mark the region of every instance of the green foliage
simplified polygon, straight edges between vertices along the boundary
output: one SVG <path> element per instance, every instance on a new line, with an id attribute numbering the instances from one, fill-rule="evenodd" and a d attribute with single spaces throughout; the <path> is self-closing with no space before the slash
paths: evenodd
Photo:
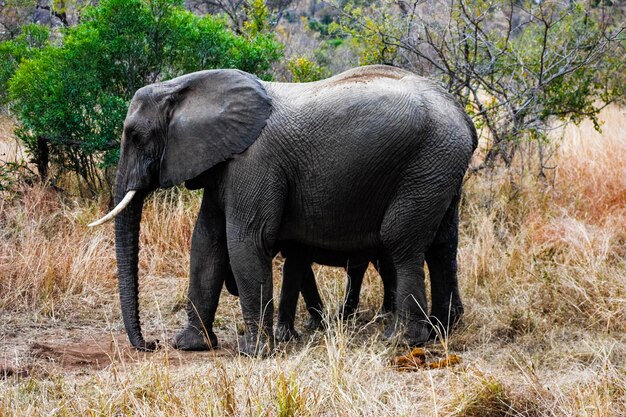
<path id="1" fill-rule="evenodd" d="M 269 27 L 269 20 L 270 12 L 264 0 L 249 0 L 246 9 L 246 13 L 247 19 L 244 21 L 243 26 L 244 33 L 254 36 L 267 31 Z"/>
<path id="2" fill-rule="evenodd" d="M 297 82 L 314 81 L 328 77 L 337 71 L 337 60 L 338 50 L 344 43 L 346 37 L 342 34 L 338 35 L 332 32 L 336 16 L 329 14 L 323 14 L 319 20 L 302 16 L 301 19 L 302 25 L 309 36 L 317 39 L 319 43 L 315 48 L 308 53 L 306 57 L 302 56 L 293 57 L 287 64 L 287 69 L 291 74 L 293 80 Z"/>
<path id="3" fill-rule="evenodd" d="M 15 72 L 22 60 L 29 59 L 33 57 L 38 53 L 40 49 L 49 44 L 50 35 L 47 28 L 34 24 L 30 24 L 22 27 L 21 34 L 14 39 L 3 42 L 0 42 L 0 105 L 6 104 L 8 87 L 8 82 Z"/>
<path id="4" fill-rule="evenodd" d="M 312 19 L 307 19 L 307 23 L 308 27 L 309 30 L 319 32 L 322 36 L 326 36 L 330 35 L 329 26 L 332 22 L 328 21 L 329 22 L 319 21 L 314 18 L 310 18 Z"/>
<path id="5" fill-rule="evenodd" d="M 39 137 L 45 137 L 50 145 L 50 161 L 60 169 L 77 173 L 92 191 L 102 185 L 102 175 L 98 168 L 114 165 L 117 160 L 122 125 L 128 103 L 137 89 L 144 85 L 197 70 L 217 68 L 238 68 L 266 79 L 270 78 L 270 65 L 280 57 L 281 48 L 271 35 L 257 32 L 239 36 L 228 29 L 223 19 L 210 16 L 197 16 L 183 9 L 181 0 L 105 0 L 97 7 L 87 9 L 81 24 L 64 30 L 62 45 L 38 42 L 37 54 L 12 53 L 12 67 L 2 68 L 2 74 L 11 74 L 8 83 L 11 108 L 17 114 L 20 124 L 18 135 L 26 145 L 27 151 L 37 159 Z M 16 50 L 15 41 L 0 43 L 0 50 Z"/>
<path id="6" fill-rule="evenodd" d="M 288 71 L 291 73 L 293 82 L 310 82 L 320 80 L 328 77 L 330 74 L 327 69 L 304 57 L 297 57 L 289 60 L 287 66 Z"/>
<path id="7" fill-rule="evenodd" d="M 510 77 L 513 85 L 518 88 L 537 87 L 535 99 L 537 104 L 528 109 L 544 124 L 553 116 L 565 120 L 569 119 L 577 123 L 590 116 L 597 125 L 598 99 L 607 102 L 615 99 L 620 93 L 610 79 L 602 77 L 599 71 L 602 65 L 611 65 L 615 71 L 620 70 L 616 62 L 610 63 L 610 54 L 593 49 L 602 38 L 602 29 L 598 20 L 585 9 L 583 2 L 574 2 L 572 7 L 566 9 L 558 9 L 556 5 L 548 3 L 540 13 L 545 20 L 542 24 L 532 25 L 510 40 L 508 47 L 512 53 L 504 55 L 498 67 L 503 76 Z M 528 118 L 529 112 L 522 111 L 519 116 Z M 573 56 L 569 62 L 562 58 L 568 54 Z M 594 62 L 595 54 L 601 54 L 599 62 Z"/>
<path id="8" fill-rule="evenodd" d="M 338 23 L 330 23 L 329 28 L 330 33 L 338 35 L 348 35 L 358 42 L 360 47 L 359 65 L 382 64 L 396 65 L 399 51 L 397 41 L 402 35 L 403 30 L 405 30 L 405 22 L 396 14 L 392 14 L 392 8 L 387 5 L 382 5 L 367 7 L 347 4 L 345 8 L 346 17 Z"/>

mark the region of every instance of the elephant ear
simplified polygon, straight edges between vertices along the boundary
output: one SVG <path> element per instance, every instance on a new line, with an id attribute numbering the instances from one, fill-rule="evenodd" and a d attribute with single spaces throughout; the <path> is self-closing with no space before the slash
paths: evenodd
<path id="1" fill-rule="evenodd" d="M 271 112 L 271 100 L 257 78 L 249 74 L 236 70 L 213 70 L 194 73 L 168 81 L 176 87 L 169 99 L 171 105 L 166 143 L 160 166 L 160 187 L 169 187 L 194 178 L 217 164 L 230 158 L 234 155 L 245 151 L 259 136 Z"/>

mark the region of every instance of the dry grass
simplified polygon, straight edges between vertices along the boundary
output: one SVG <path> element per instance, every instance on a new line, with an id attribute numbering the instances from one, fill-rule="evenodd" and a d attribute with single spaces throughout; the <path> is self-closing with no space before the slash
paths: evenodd
<path id="1" fill-rule="evenodd" d="M 13 161 L 19 158 L 25 158 L 22 150 L 19 146 L 13 133 L 13 119 L 0 111 L 0 160 L 5 161 Z"/>
<path id="2" fill-rule="evenodd" d="M 331 319 L 343 292 L 343 270 L 315 267 L 330 322 L 327 332 L 304 333 L 302 342 L 282 347 L 277 357 L 262 360 L 239 357 L 235 353 L 240 311 L 237 298 L 223 294 L 215 328 L 224 347 L 212 353 L 186 354 L 165 349 L 153 354 L 132 354 L 123 335 L 116 289 L 112 226 L 90 231 L 84 226 L 105 210 L 105 202 L 74 201 L 42 186 L 24 187 L 0 200 L 0 327 L 0 367 L 27 370 L 30 375 L 0 380 L 0 415 L 299 415 L 586 416 L 618 416 L 626 414 L 626 164 L 625 110 L 611 106 L 601 115 L 605 122 L 600 136 L 588 124 L 564 130 L 554 179 L 540 182 L 530 175 L 514 179 L 505 172 L 469 176 L 466 182 L 459 258 L 461 283 L 467 314 L 461 328 L 443 344 L 428 349 L 440 355 L 448 351 L 463 358 L 460 367 L 400 373 L 390 367 L 391 358 L 406 351 L 380 341 L 381 326 L 374 315 L 382 300 L 380 280 L 372 269 L 365 280 L 360 319 L 345 324 Z M 149 334 L 165 340 L 182 326 L 190 235 L 200 202 L 197 193 L 173 190 L 156 194 L 145 206 L 141 255 L 143 324 Z M 77 348 L 102 345 L 104 339 L 111 359 L 102 367 L 87 358 L 70 363 L 61 359 L 62 347 L 47 356 L 35 353 L 34 342 Z M 275 263 L 276 288 L 281 266 L 280 258 Z M 297 324 L 301 330 L 305 312 L 300 308 Z"/>

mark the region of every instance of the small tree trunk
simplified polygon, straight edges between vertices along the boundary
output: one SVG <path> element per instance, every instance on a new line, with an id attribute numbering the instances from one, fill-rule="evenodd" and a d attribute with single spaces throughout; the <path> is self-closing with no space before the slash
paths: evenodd
<path id="1" fill-rule="evenodd" d="M 49 153 L 48 140 L 47 138 L 41 136 L 37 138 L 37 151 L 35 159 L 35 163 L 37 167 L 41 181 L 44 182 L 48 179 L 48 175 Z"/>

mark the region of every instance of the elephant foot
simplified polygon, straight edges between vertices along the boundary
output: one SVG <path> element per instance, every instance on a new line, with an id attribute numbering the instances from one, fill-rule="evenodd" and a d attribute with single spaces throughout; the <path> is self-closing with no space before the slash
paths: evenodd
<path id="1" fill-rule="evenodd" d="M 336 321 L 340 321 L 347 322 L 354 321 L 358 318 L 356 313 L 350 313 L 348 314 L 344 312 L 339 311 L 334 317 L 335 322 Z"/>
<path id="2" fill-rule="evenodd" d="M 278 323 L 275 333 L 275 337 L 276 341 L 281 342 L 287 342 L 292 340 L 296 340 L 300 338 L 300 336 L 292 324 Z"/>
<path id="3" fill-rule="evenodd" d="M 203 331 L 200 331 L 192 326 L 188 326 L 176 335 L 171 342 L 172 347 L 176 349 L 191 351 L 198 351 L 211 350 L 218 347 L 218 342 L 217 337 L 210 329 L 207 334 Z"/>
<path id="4" fill-rule="evenodd" d="M 388 311 L 381 310 L 375 317 L 375 322 L 380 323 L 385 323 L 393 319 L 393 312 L 389 311 Z"/>
<path id="5" fill-rule="evenodd" d="M 431 339 L 438 337 L 447 337 L 461 319 L 463 314 L 463 306 L 457 306 L 450 309 L 433 309 L 429 318 L 433 328 L 431 334 Z"/>
<path id="6" fill-rule="evenodd" d="M 273 337 L 263 336 L 247 332 L 243 336 L 239 338 L 238 345 L 238 350 L 240 354 L 251 357 L 270 357 L 274 352 L 274 342 Z"/>
<path id="7" fill-rule="evenodd" d="M 153 352 L 160 348 L 160 342 L 159 340 L 156 340 L 152 341 L 148 341 L 150 342 L 142 341 L 137 345 L 134 345 L 135 349 L 142 352 Z"/>
<path id="8" fill-rule="evenodd" d="M 304 326 L 307 330 L 311 330 L 311 331 L 324 329 L 325 327 L 323 319 L 320 315 L 310 315 L 308 319 L 305 321 Z"/>
<path id="9" fill-rule="evenodd" d="M 427 343 L 431 338 L 431 326 L 427 323 L 423 321 L 406 323 L 402 327 L 397 320 L 393 320 L 391 324 L 386 327 L 383 334 L 383 338 L 389 342 L 394 341 L 397 337 L 401 337 L 401 342 L 411 347 L 420 347 Z"/>
<path id="10" fill-rule="evenodd" d="M 431 338 L 431 331 L 432 327 L 427 322 L 423 321 L 413 322 L 408 323 L 404 332 L 403 338 L 403 342 L 410 347 L 419 347 L 425 345 Z"/>
<path id="11" fill-rule="evenodd" d="M 383 338 L 385 341 L 390 342 L 395 338 L 396 332 L 395 327 L 393 326 L 386 326 L 383 333 Z"/>
<path id="12" fill-rule="evenodd" d="M 400 332 L 400 326 L 398 321 L 396 317 L 392 317 L 386 324 L 384 328 L 383 337 L 384 341 L 391 342 L 397 338 Z"/>
<path id="13" fill-rule="evenodd" d="M 336 317 L 341 320 L 350 320 L 355 318 L 357 314 L 357 310 L 355 307 L 344 304 L 337 312 L 337 313 Z"/>

